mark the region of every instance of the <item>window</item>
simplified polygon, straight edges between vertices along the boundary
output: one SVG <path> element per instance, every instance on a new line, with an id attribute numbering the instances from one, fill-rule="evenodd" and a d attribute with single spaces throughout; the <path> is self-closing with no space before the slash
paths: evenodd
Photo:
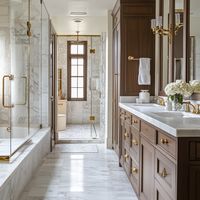
<path id="1" fill-rule="evenodd" d="M 76 42 L 72 41 L 68 41 L 68 65 L 67 69 L 68 79 L 68 100 L 71 101 L 83 101 L 87 100 L 87 43 L 86 41 Z"/>

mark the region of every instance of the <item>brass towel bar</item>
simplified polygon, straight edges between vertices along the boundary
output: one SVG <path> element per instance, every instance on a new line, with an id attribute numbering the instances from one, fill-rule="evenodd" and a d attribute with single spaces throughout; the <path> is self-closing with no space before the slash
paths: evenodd
<path id="1" fill-rule="evenodd" d="M 131 61 L 139 61 L 140 58 L 136 58 L 132 56 L 128 56 L 128 60 Z M 151 61 L 151 58 L 150 59 Z"/>

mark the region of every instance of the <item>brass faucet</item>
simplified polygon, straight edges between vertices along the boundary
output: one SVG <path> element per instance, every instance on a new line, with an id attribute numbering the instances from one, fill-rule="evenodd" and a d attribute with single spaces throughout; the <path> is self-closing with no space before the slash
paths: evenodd
<path id="1" fill-rule="evenodd" d="M 194 105 L 189 101 L 185 102 L 182 103 L 186 105 L 185 110 L 185 112 L 190 112 L 194 113 L 195 114 L 200 114 L 200 104 L 197 104 L 195 108 L 195 105 Z M 191 105 L 193 109 L 192 108 L 192 112 L 191 110 L 190 107 Z"/>
<path id="2" fill-rule="evenodd" d="M 165 106 L 165 102 L 163 98 L 158 96 L 157 99 L 157 103 L 162 106 Z"/>

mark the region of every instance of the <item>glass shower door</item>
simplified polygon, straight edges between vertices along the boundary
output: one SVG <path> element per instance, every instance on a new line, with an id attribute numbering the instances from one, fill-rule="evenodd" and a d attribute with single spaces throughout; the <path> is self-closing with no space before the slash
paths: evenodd
<path id="1" fill-rule="evenodd" d="M 23 143 L 27 140 L 28 134 L 28 91 L 27 93 L 28 85 L 29 54 L 29 39 L 27 35 L 28 7 L 28 0 L 16 1 L 9 0 L 7 1 L 0 2 L 0 12 L 4 17 L 0 16 L 0 70 L 1 86 L 0 95 L 1 99 L 0 110 L 0 159 L 8 160 Z"/>
<path id="2" fill-rule="evenodd" d="M 30 48 L 30 40 L 28 34 L 28 28 L 29 24 L 28 24 L 30 13 L 30 9 L 29 1 L 25 0 L 20 1 L 10 1 L 10 32 L 11 54 L 10 58 L 11 60 L 11 72 L 13 79 L 11 82 L 11 101 L 12 105 L 11 112 L 11 154 L 15 153 L 15 151 L 23 145 L 27 140 L 29 135 L 29 131 L 28 127 L 29 123 L 29 110 L 28 112 L 29 104 L 28 92 L 29 86 L 29 79 L 28 79 L 30 67 L 30 58 L 29 54 Z"/>
<path id="3" fill-rule="evenodd" d="M 5 1 L 4 2 L 0 2 L 0 12 L 1 14 L 4 10 L 4 18 L 2 18 L 0 13 L 1 22 L 0 20 L 0 81 L 0 133 L 0 160 L 2 159 L 6 159 L 10 154 L 10 126 L 11 128 L 10 119 L 11 108 L 10 91 L 10 85 L 11 79 L 12 79 L 10 75 L 11 71 L 10 62 L 10 58 L 9 45 L 10 47 L 9 38 L 10 31 L 9 26 L 9 15 L 8 10 L 9 6 L 9 2 Z"/>

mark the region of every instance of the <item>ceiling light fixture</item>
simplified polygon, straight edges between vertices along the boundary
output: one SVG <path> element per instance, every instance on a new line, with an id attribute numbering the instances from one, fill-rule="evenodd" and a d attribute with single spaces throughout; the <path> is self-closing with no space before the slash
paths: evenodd
<path id="1" fill-rule="evenodd" d="M 87 14 L 87 12 L 81 11 L 72 11 L 71 13 L 70 11 L 70 16 L 86 16 Z"/>

